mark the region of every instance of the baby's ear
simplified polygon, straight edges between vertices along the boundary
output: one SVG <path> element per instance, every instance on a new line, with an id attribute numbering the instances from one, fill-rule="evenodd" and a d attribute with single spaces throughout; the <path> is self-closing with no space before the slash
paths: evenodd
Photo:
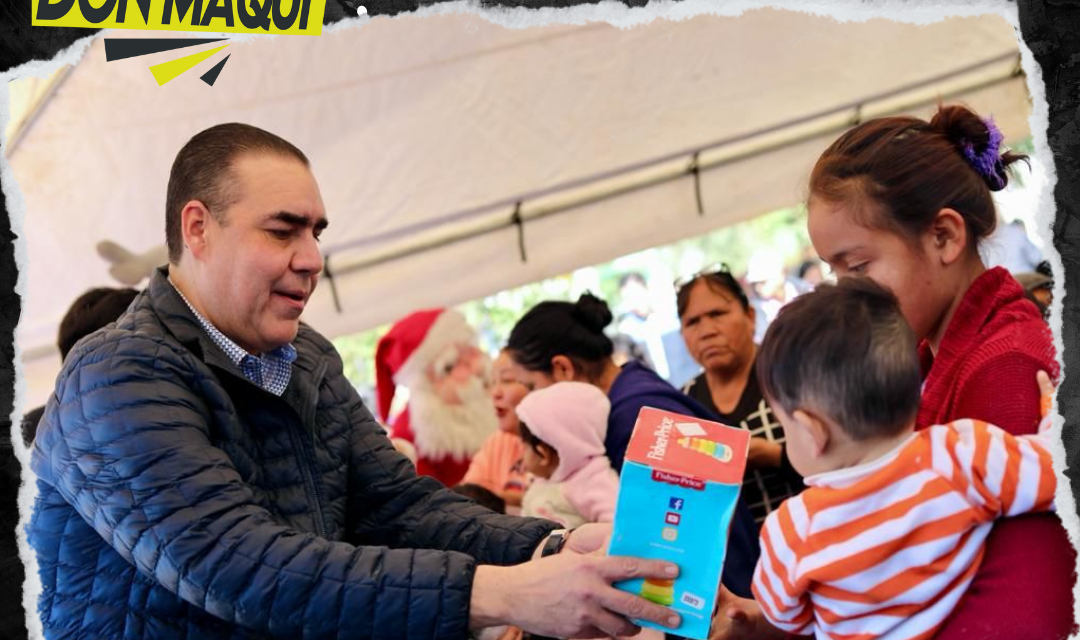
<path id="1" fill-rule="evenodd" d="M 812 457 L 818 458 L 825 454 L 831 438 L 831 429 L 829 423 L 813 409 L 797 409 L 792 415 L 792 419 L 798 422 L 801 427 L 809 434 L 812 445 Z"/>
<path id="2" fill-rule="evenodd" d="M 544 465 L 549 466 L 553 469 L 558 465 L 558 455 L 554 448 L 544 443 L 541 443 L 538 448 L 538 452 Z"/>

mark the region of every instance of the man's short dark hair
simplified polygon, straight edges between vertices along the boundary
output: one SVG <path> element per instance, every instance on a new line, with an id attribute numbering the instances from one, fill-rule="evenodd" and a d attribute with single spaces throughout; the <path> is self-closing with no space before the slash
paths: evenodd
<path id="1" fill-rule="evenodd" d="M 232 164 L 240 154 L 257 152 L 272 153 L 297 159 L 306 166 L 310 165 L 306 156 L 295 146 L 276 135 L 254 126 L 237 123 L 228 123 L 215 126 L 198 133 L 187 142 L 177 155 L 172 166 L 167 192 L 166 211 L 166 238 L 170 263 L 178 264 L 183 250 L 181 212 L 188 202 L 195 200 L 202 202 L 220 223 L 224 223 L 223 211 L 240 199 Z"/>
<path id="2" fill-rule="evenodd" d="M 80 339 L 117 320 L 129 306 L 139 293 L 133 288 L 94 288 L 79 296 L 71 305 L 59 326 L 57 344 L 62 358 L 66 359 L 67 355 Z"/>
<path id="3" fill-rule="evenodd" d="M 894 435 L 916 418 L 920 400 L 921 374 L 915 337 L 891 292 L 867 278 L 845 278 L 835 285 L 824 284 L 786 305 L 768 328 L 758 354 L 757 369 L 761 388 L 772 404 L 789 414 L 798 409 L 810 409 L 835 422 L 854 440 L 859 441 Z"/>
<path id="4" fill-rule="evenodd" d="M 479 505 L 497 513 L 506 513 L 506 508 L 505 501 L 496 494 L 488 489 L 478 484 L 467 483 L 457 485 L 452 488 L 453 491 L 474 501 Z"/>

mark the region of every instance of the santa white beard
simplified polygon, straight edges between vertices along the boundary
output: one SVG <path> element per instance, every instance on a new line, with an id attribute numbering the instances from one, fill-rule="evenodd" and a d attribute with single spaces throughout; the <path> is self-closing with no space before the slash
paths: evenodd
<path id="1" fill-rule="evenodd" d="M 463 460 L 475 454 L 487 438 L 498 429 L 498 422 L 493 403 L 479 379 L 473 379 L 457 392 L 463 404 L 457 405 L 446 404 L 428 385 L 410 389 L 409 410 L 409 423 L 414 436 L 414 443 L 419 456 L 427 458 L 438 458 L 449 456 L 456 460 Z"/>

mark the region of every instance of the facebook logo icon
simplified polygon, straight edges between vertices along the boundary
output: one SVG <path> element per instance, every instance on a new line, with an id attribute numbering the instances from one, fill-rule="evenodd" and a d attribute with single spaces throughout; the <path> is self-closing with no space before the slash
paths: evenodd
<path id="1" fill-rule="evenodd" d="M 684 501 L 682 498 L 677 498 L 673 497 L 669 499 L 669 508 L 673 510 L 680 511 L 682 510 Z"/>

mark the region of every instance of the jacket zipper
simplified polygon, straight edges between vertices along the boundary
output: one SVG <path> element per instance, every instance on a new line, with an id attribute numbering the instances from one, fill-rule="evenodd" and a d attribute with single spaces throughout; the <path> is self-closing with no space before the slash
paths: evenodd
<path id="1" fill-rule="evenodd" d="M 305 477 L 305 481 L 311 489 L 315 497 L 315 522 L 318 535 L 328 539 L 322 505 L 322 495 L 314 478 L 315 470 L 314 455 L 302 438 L 296 437 L 295 429 L 291 429 L 290 439 L 293 441 L 293 445 L 302 452 L 303 457 L 301 466 Z"/>
<path id="2" fill-rule="evenodd" d="M 316 512 L 318 520 L 318 524 L 324 538 L 328 538 L 327 532 L 328 528 L 323 508 L 324 501 L 321 489 L 321 483 L 315 475 L 316 463 L 316 416 L 318 404 L 318 391 L 324 377 L 327 363 L 323 362 L 315 373 L 313 380 L 312 397 L 308 398 L 307 413 L 304 417 L 304 423 L 310 425 L 310 450 L 312 484 L 317 502 Z"/>

